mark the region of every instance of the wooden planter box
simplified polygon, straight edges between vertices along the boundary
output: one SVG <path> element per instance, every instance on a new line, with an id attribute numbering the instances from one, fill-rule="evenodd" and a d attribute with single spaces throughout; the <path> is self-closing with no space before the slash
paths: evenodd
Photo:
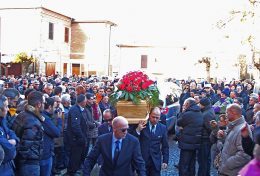
<path id="1" fill-rule="evenodd" d="M 137 104 L 134 104 L 130 101 L 118 101 L 116 106 L 117 108 L 117 112 L 119 116 L 121 116 L 125 117 L 128 121 L 129 124 L 138 124 L 140 120 L 147 120 L 148 116 L 147 116 L 149 112 L 149 105 L 145 102 L 147 101 L 141 101 L 141 103 L 136 105 Z"/>

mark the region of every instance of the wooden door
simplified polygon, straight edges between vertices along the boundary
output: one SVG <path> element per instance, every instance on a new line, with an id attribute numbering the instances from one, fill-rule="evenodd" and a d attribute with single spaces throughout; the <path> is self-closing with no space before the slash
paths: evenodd
<path id="1" fill-rule="evenodd" d="M 67 74 L 67 63 L 64 63 L 63 66 L 63 74 Z"/>
<path id="2" fill-rule="evenodd" d="M 8 75 L 13 75 L 17 76 L 22 75 L 22 64 L 18 63 L 14 63 L 10 64 L 10 67 L 7 67 L 8 71 L 7 70 Z"/>
<path id="3" fill-rule="evenodd" d="M 55 69 L 56 63 L 54 62 L 46 62 L 46 74 L 47 76 L 54 75 L 55 75 Z"/>
<path id="4" fill-rule="evenodd" d="M 72 64 L 72 74 L 79 75 L 80 73 L 80 64 Z"/>

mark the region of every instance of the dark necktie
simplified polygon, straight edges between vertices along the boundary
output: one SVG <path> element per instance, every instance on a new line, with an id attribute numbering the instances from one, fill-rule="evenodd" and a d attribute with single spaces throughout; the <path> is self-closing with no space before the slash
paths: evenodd
<path id="1" fill-rule="evenodd" d="M 154 135 L 155 133 L 155 125 L 152 125 L 151 130 L 151 134 Z"/>
<path id="2" fill-rule="evenodd" d="M 114 155 L 114 159 L 113 160 L 115 166 L 118 159 L 120 151 L 119 148 L 120 141 L 118 139 L 116 142 L 115 140 L 115 146 Z"/>

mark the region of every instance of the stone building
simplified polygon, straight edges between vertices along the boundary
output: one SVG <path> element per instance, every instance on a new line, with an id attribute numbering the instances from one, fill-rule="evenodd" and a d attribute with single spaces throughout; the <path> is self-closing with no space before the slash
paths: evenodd
<path id="1" fill-rule="evenodd" d="M 16 54 L 22 52 L 26 52 L 30 56 L 37 58 L 37 63 L 36 63 L 39 73 L 44 73 L 48 75 L 55 74 L 55 72 L 64 73 L 70 73 L 69 63 L 70 59 L 71 23 L 73 19 L 72 18 L 43 7 L 36 7 L 34 8 L 0 8 L 1 25 L 0 40 L 2 56 L 2 63 L 9 63 L 13 61 Z M 20 75 L 19 71 L 23 69 L 14 69 L 18 72 L 12 73 L 16 75 Z M 11 64 L 9 70 L 12 70 L 13 64 Z"/>
<path id="2" fill-rule="evenodd" d="M 81 21 L 73 20 L 71 28 L 71 56 L 70 56 L 72 64 L 72 73 L 86 75 L 112 75 L 112 66 L 110 62 L 110 53 L 111 27 L 115 27 L 117 25 L 110 21 L 103 20 L 97 21 Z M 76 63 L 72 62 L 76 60 Z M 75 64 L 79 62 L 81 64 Z"/>
<path id="3" fill-rule="evenodd" d="M 21 64 L 10 64 L 14 59 L 15 55 L 21 52 L 25 52 L 30 56 L 32 56 L 38 59 L 34 71 L 48 75 L 51 75 L 57 73 L 70 75 L 74 74 L 79 75 L 111 75 L 112 69 L 110 62 L 110 49 L 111 27 L 117 25 L 110 21 L 79 21 L 67 16 L 43 7 L 37 7 L 33 8 L 0 8 L 0 30 L 0 51 L 3 53 L 1 62 L 9 64 L 10 68 L 8 69 L 10 74 L 21 75 L 22 69 Z M 12 69 L 15 65 L 16 69 Z M 1 66 L 5 68 L 4 64 Z M 15 72 L 10 71 L 15 70 Z"/>

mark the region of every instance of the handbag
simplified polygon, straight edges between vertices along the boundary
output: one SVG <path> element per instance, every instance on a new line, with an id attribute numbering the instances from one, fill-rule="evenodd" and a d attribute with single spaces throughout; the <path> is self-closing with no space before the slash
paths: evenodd
<path id="1" fill-rule="evenodd" d="M 221 152 L 219 152 L 216 156 L 214 160 L 214 166 L 217 170 L 220 166 L 221 162 Z"/>

